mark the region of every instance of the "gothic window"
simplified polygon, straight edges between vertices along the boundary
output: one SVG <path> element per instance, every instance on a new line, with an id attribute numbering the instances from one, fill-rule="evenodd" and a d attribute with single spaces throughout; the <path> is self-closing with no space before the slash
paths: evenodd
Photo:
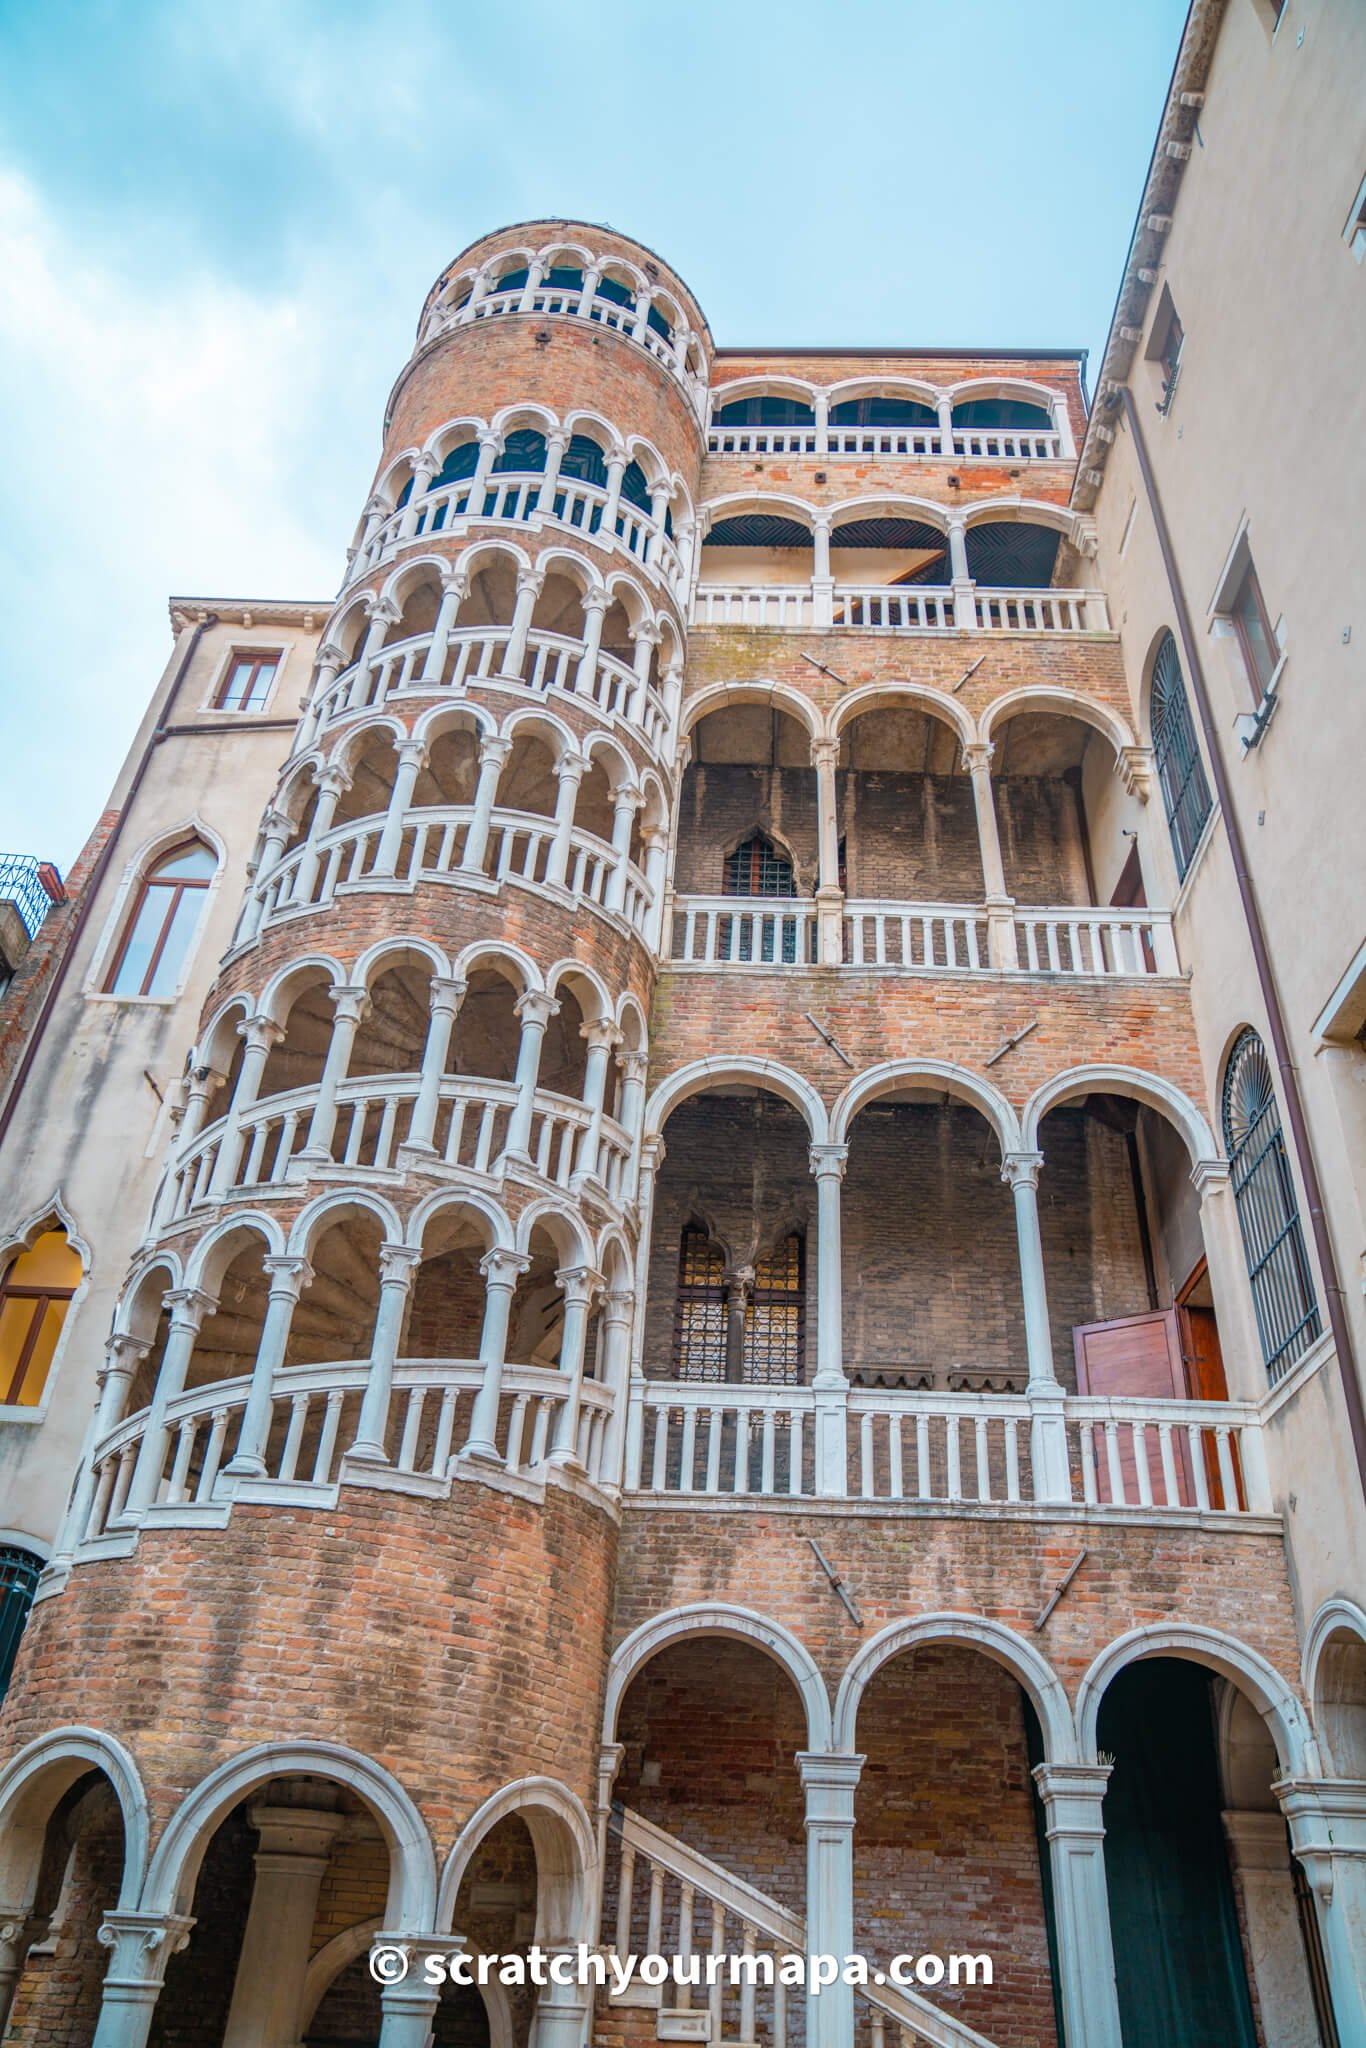
<path id="1" fill-rule="evenodd" d="M 5 1696 L 20 1640 L 32 1603 L 43 1561 L 35 1554 L 16 1546 L 0 1545 L 0 1700 Z"/>
<path id="2" fill-rule="evenodd" d="M 206 893 L 217 869 L 215 857 L 203 842 L 194 837 L 163 855 L 144 873 L 104 986 L 105 992 L 127 997 L 168 998 L 174 996 L 204 909 Z"/>
<path id="3" fill-rule="evenodd" d="M 756 1263 L 754 1283 L 746 1309 L 742 1377 L 747 1383 L 795 1385 L 803 1381 L 805 1289 L 804 1238 L 795 1231 L 785 1236 L 769 1255 Z"/>
<path id="4" fill-rule="evenodd" d="M 724 1380 L 726 1376 L 726 1296 L 724 1255 L 700 1222 L 688 1222 L 681 1235 L 675 1319 L 674 1376 L 681 1380 Z"/>
<path id="5" fill-rule="evenodd" d="M 1150 717 L 1156 767 L 1179 876 L 1184 878 L 1213 805 L 1194 730 L 1175 642 L 1170 633 L 1164 636 L 1154 663 Z"/>
<path id="6" fill-rule="evenodd" d="M 0 1406 L 35 1407 L 41 1399 L 70 1302 L 81 1280 L 82 1260 L 59 1225 L 42 1231 L 31 1246 L 14 1257 L 0 1282 Z"/>
<path id="7" fill-rule="evenodd" d="M 1297 1200 L 1281 1126 L 1270 1062 L 1260 1037 L 1250 1027 L 1242 1032 L 1229 1055 L 1223 1090 L 1223 1133 L 1261 1343 L 1269 1379 L 1277 1382 L 1320 1333 L 1321 1321 L 1299 1218 Z"/>
<path id="8" fill-rule="evenodd" d="M 792 862 L 777 850 L 772 840 L 757 830 L 726 858 L 723 874 L 723 894 L 730 896 L 792 896 L 795 892 Z"/>

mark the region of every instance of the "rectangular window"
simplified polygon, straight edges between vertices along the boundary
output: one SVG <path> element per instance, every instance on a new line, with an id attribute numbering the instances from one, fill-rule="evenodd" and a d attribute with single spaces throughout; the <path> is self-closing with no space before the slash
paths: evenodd
<path id="1" fill-rule="evenodd" d="M 1169 410 L 1176 392 L 1184 340 L 1184 329 L 1176 311 L 1169 288 L 1164 284 L 1150 328 L 1144 355 L 1161 371 L 1162 387 L 1158 410 L 1164 414 Z"/>
<path id="2" fill-rule="evenodd" d="M 1230 613 L 1255 698 L 1258 702 L 1265 694 L 1279 659 L 1279 652 L 1254 566 L 1250 561 L 1232 599 Z"/>
<path id="3" fill-rule="evenodd" d="M 237 652 L 231 658 L 217 697 L 214 709 L 251 712 L 262 709 L 269 695 L 282 657 L 282 650 Z"/>

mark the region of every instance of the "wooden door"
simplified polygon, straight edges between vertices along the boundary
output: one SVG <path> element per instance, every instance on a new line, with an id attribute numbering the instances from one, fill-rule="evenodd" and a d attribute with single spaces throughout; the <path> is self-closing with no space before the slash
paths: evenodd
<path id="1" fill-rule="evenodd" d="M 1183 1361 L 1190 1398 L 1203 1401 L 1227 1401 L 1227 1382 L 1205 1260 L 1201 1260 L 1177 1294 L 1177 1318 Z M 1203 1439 L 1203 1460 L 1210 1502 L 1221 1509 L 1225 1504 L 1215 1439 L 1207 1432 Z M 1230 1444 L 1239 1506 L 1245 1507 L 1246 1499 L 1236 1441 Z"/>
<path id="2" fill-rule="evenodd" d="M 1176 1310 L 1166 1310 L 1073 1328 L 1078 1391 L 1085 1395 L 1185 1400 L 1189 1394 Z M 1132 1428 L 1120 1425 L 1118 1449 L 1124 1504 L 1140 1503 Z M 1183 1505 L 1195 1503 L 1188 1446 L 1182 1437 L 1173 1437 L 1173 1449 Z M 1095 1442 L 1096 1481 L 1099 1499 L 1108 1503 L 1114 1499 L 1104 1434 L 1097 1430 Z M 1155 1432 L 1149 1432 L 1146 1445 L 1154 1498 L 1162 1501 L 1162 1484 L 1159 1447 Z"/>

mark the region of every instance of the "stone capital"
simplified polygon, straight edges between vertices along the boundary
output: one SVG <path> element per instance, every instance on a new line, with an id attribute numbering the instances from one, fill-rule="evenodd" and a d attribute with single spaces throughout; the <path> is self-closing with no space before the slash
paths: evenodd
<path id="1" fill-rule="evenodd" d="M 453 1015 L 457 1013 L 467 990 L 467 981 L 460 977 L 447 977 L 434 975 L 429 985 L 429 1006 L 432 1013 L 449 1012 Z"/>
<path id="2" fill-rule="evenodd" d="M 238 1022 L 236 1032 L 248 1049 L 263 1047 L 268 1050 L 282 1041 L 286 1035 L 284 1027 L 268 1016 L 259 1013 Z"/>
<path id="3" fill-rule="evenodd" d="M 529 1269 L 531 1262 L 530 1256 L 504 1247 L 495 1246 L 480 1259 L 479 1266 L 489 1288 L 514 1289 L 520 1276 Z"/>
<path id="4" fill-rule="evenodd" d="M 461 568 L 441 570 L 439 578 L 443 594 L 454 597 L 461 603 L 468 597 L 470 588 L 470 577 L 468 572 Z"/>
<path id="5" fill-rule="evenodd" d="M 602 1311 L 605 1323 L 621 1325 L 629 1324 L 632 1318 L 636 1298 L 633 1290 L 626 1288 L 609 1288 L 603 1293 Z"/>
<path id="6" fill-rule="evenodd" d="M 1001 1164 L 1001 1179 L 1013 1188 L 1023 1185 L 1037 1189 L 1045 1155 L 1035 1150 L 1004 1153 Z"/>
<path id="7" fill-rule="evenodd" d="M 310 1285 L 314 1277 L 314 1270 L 305 1256 L 284 1254 L 263 1256 L 262 1268 L 271 1277 L 270 1298 L 286 1298 L 297 1301 L 302 1291 Z"/>
<path id="8" fill-rule="evenodd" d="M 500 768 L 504 765 L 511 751 L 512 741 L 508 738 L 498 735 L 489 734 L 481 738 L 478 750 L 481 767 L 487 763 L 492 763 Z"/>
<path id="9" fill-rule="evenodd" d="M 1194 1162 L 1190 1170 L 1190 1179 L 1202 1204 L 1208 1198 L 1220 1194 L 1230 1185 L 1230 1162 L 1220 1159 L 1202 1159 Z"/>
<path id="10" fill-rule="evenodd" d="M 348 984 L 333 984 L 330 991 L 334 1007 L 334 1021 L 358 1024 L 368 1012 L 370 1004 L 369 992 L 364 986 Z"/>
<path id="11" fill-rule="evenodd" d="M 567 1303 L 588 1303 L 604 1284 L 604 1275 L 586 1263 L 558 1269 L 555 1274 L 556 1284 L 564 1295 Z"/>
<path id="12" fill-rule="evenodd" d="M 518 571 L 516 579 L 516 590 L 519 597 L 528 592 L 537 597 L 541 592 L 545 581 L 545 572 L 537 568 L 523 568 Z"/>
<path id="13" fill-rule="evenodd" d="M 989 773 L 995 750 L 993 743 L 980 741 L 965 743 L 962 756 L 962 766 L 965 773 L 971 774 Z"/>
<path id="14" fill-rule="evenodd" d="M 315 782 L 319 793 L 339 797 L 351 787 L 351 777 L 344 768 L 335 764 L 329 764 L 316 775 Z"/>
<path id="15" fill-rule="evenodd" d="M 1039 1764 L 1032 1772 L 1046 1810 L 1046 1830 L 1049 1840 L 1059 1837 L 1092 1840 L 1097 1846 L 1104 1838 L 1103 1802 L 1113 1766 L 1099 1762 L 1092 1764 Z"/>
<path id="16" fill-rule="evenodd" d="M 398 748 L 397 759 L 401 765 L 412 763 L 420 768 L 426 764 L 428 757 L 428 746 L 424 741 L 411 737 Z"/>
<path id="17" fill-rule="evenodd" d="M 530 990 L 524 993 L 514 1004 L 514 1015 L 524 1024 L 544 1028 L 554 1016 L 559 1015 L 560 1005 L 551 995 L 543 991 Z"/>
<path id="18" fill-rule="evenodd" d="M 205 1315 L 214 1311 L 218 1305 L 217 1298 L 206 1291 L 189 1287 L 168 1290 L 163 1296 L 163 1303 L 170 1310 L 172 1326 L 197 1332 Z"/>
<path id="19" fill-rule="evenodd" d="M 554 771 L 558 782 L 563 783 L 567 782 L 577 786 L 587 772 L 590 764 L 584 756 L 576 752 L 566 751 L 558 760 Z"/>
<path id="20" fill-rule="evenodd" d="M 610 1051 L 620 1046 L 623 1041 L 623 1032 L 611 1019 L 598 1019 L 581 1024 L 578 1032 L 590 1048 L 605 1048 Z"/>
<path id="21" fill-rule="evenodd" d="M 420 1247 L 394 1242 L 386 1242 L 381 1245 L 379 1255 L 379 1265 L 381 1284 L 400 1283 L 406 1286 L 422 1262 L 422 1252 Z"/>
<path id="22" fill-rule="evenodd" d="M 105 1359 L 97 1377 L 101 1385 L 107 1377 L 131 1377 L 152 1349 L 152 1339 L 139 1338 L 132 1333 L 115 1331 L 107 1339 Z"/>
<path id="23" fill-rule="evenodd" d="M 848 1146 L 843 1144 L 815 1144 L 809 1148 L 809 1165 L 811 1173 L 818 1179 L 833 1178 L 839 1182 L 844 1178 L 848 1157 Z"/>
<path id="24" fill-rule="evenodd" d="M 364 597 L 362 601 L 368 619 L 372 624 L 378 621 L 390 625 L 399 623 L 402 617 L 401 607 L 390 597 L 371 595 Z"/>

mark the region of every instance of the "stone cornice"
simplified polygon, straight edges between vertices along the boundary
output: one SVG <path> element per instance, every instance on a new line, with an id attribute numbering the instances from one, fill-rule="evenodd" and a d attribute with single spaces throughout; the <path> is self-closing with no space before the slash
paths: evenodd
<path id="1" fill-rule="evenodd" d="M 250 630 L 259 626 L 289 626 L 320 632 L 336 606 L 336 598 L 309 600 L 259 599 L 235 597 L 231 599 L 173 595 L 168 600 L 168 612 L 173 633 L 179 633 L 188 625 L 199 624 L 214 614 L 225 628 Z"/>

